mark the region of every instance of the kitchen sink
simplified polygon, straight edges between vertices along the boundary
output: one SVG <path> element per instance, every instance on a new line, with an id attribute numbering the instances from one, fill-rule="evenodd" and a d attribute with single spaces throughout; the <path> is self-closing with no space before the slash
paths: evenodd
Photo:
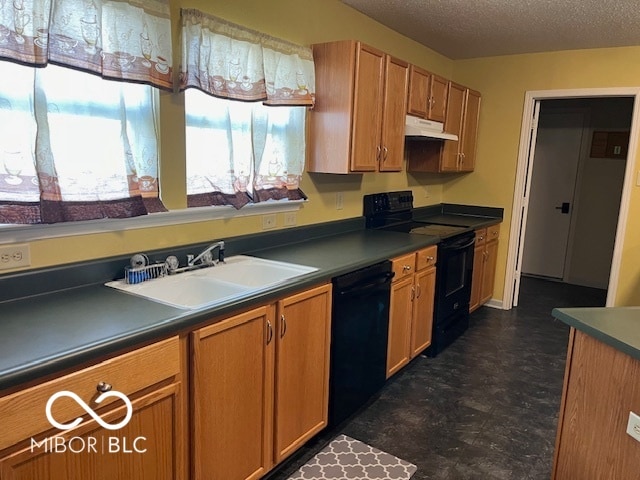
<path id="1" fill-rule="evenodd" d="M 252 294 L 299 276 L 316 271 L 318 268 L 269 260 L 249 256 L 239 255 L 227 259 L 225 263 L 173 275 L 166 276 L 136 284 L 128 284 L 123 280 L 108 282 L 107 286 L 162 303 L 185 309 L 196 309 L 221 303 Z"/>

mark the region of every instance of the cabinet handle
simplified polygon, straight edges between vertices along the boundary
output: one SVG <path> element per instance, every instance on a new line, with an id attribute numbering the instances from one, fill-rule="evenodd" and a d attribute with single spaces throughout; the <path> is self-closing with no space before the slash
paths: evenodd
<path id="1" fill-rule="evenodd" d="M 280 338 L 283 338 L 286 333 L 287 328 L 286 319 L 284 314 L 282 314 L 281 317 L 281 327 Z"/>
<path id="2" fill-rule="evenodd" d="M 99 382 L 96 387 L 96 389 L 98 392 L 105 393 L 112 390 L 112 385 L 106 382 Z"/>
<path id="3" fill-rule="evenodd" d="M 413 301 L 415 297 L 415 287 L 413 286 L 412 285 L 411 290 L 410 300 Z"/>
<path id="4" fill-rule="evenodd" d="M 421 294 L 421 288 L 420 284 L 417 284 L 416 287 L 416 298 L 419 298 Z"/>
<path id="5" fill-rule="evenodd" d="M 273 338 L 273 328 L 270 320 L 267 320 L 267 344 L 268 346 L 271 342 Z"/>
<path id="6" fill-rule="evenodd" d="M 381 148 L 382 147 L 378 146 L 376 148 L 376 161 L 380 161 L 381 155 Z"/>
<path id="7" fill-rule="evenodd" d="M 382 150 L 383 150 L 383 155 L 382 157 L 383 161 L 386 161 L 388 153 L 388 149 L 385 145 Z"/>

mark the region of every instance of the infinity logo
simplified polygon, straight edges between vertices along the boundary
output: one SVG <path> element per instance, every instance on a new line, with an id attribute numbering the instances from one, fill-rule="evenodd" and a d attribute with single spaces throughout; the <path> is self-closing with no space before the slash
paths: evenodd
<path id="1" fill-rule="evenodd" d="M 69 391 L 60 391 L 51 396 L 47 402 L 46 407 L 46 416 L 50 423 L 55 427 L 62 430 L 69 430 L 79 425 L 82 421 L 81 416 L 69 423 L 64 424 L 57 422 L 53 417 L 51 411 L 53 403 L 60 397 L 68 397 L 74 400 L 99 424 L 104 428 L 110 430 L 116 430 L 123 427 L 128 424 L 132 416 L 133 410 L 131 402 L 126 395 L 118 391 L 110 391 L 102 393 L 96 398 L 95 402 L 99 404 L 105 399 L 111 397 L 116 397 L 122 400 L 125 404 L 127 408 L 127 413 L 124 419 L 120 422 L 116 424 L 108 424 L 76 394 Z"/>

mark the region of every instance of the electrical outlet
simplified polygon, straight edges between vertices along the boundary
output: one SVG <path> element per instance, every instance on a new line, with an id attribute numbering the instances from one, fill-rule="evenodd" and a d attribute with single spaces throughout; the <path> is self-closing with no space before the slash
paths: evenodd
<path id="1" fill-rule="evenodd" d="M 343 208 L 343 192 L 337 192 L 336 195 L 336 210 L 342 210 Z"/>
<path id="2" fill-rule="evenodd" d="M 297 213 L 295 212 L 286 212 L 284 215 L 284 225 L 287 226 L 295 226 L 297 223 Z"/>
<path id="3" fill-rule="evenodd" d="M 0 270 L 3 270 L 30 266 L 30 249 L 29 244 L 14 244 L 10 245 L 0 246 Z"/>
<path id="4" fill-rule="evenodd" d="M 629 415 L 629 419 L 626 432 L 635 440 L 640 442 L 640 416 L 631 411 Z"/>
<path id="5" fill-rule="evenodd" d="M 270 214 L 268 215 L 263 215 L 262 218 L 262 229 L 265 230 L 272 229 L 276 228 L 277 222 L 276 214 Z"/>

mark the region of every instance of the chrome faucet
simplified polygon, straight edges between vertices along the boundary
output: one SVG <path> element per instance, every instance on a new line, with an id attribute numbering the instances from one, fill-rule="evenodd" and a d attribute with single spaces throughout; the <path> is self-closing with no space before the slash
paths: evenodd
<path id="1" fill-rule="evenodd" d="M 224 251 L 225 245 L 224 241 L 219 241 L 212 244 L 207 247 L 199 254 L 195 257 L 191 255 L 188 257 L 187 262 L 188 267 L 193 267 L 199 263 L 202 265 L 214 265 L 221 262 L 224 263 Z M 212 252 L 216 249 L 218 249 L 218 258 L 214 260 Z"/>

